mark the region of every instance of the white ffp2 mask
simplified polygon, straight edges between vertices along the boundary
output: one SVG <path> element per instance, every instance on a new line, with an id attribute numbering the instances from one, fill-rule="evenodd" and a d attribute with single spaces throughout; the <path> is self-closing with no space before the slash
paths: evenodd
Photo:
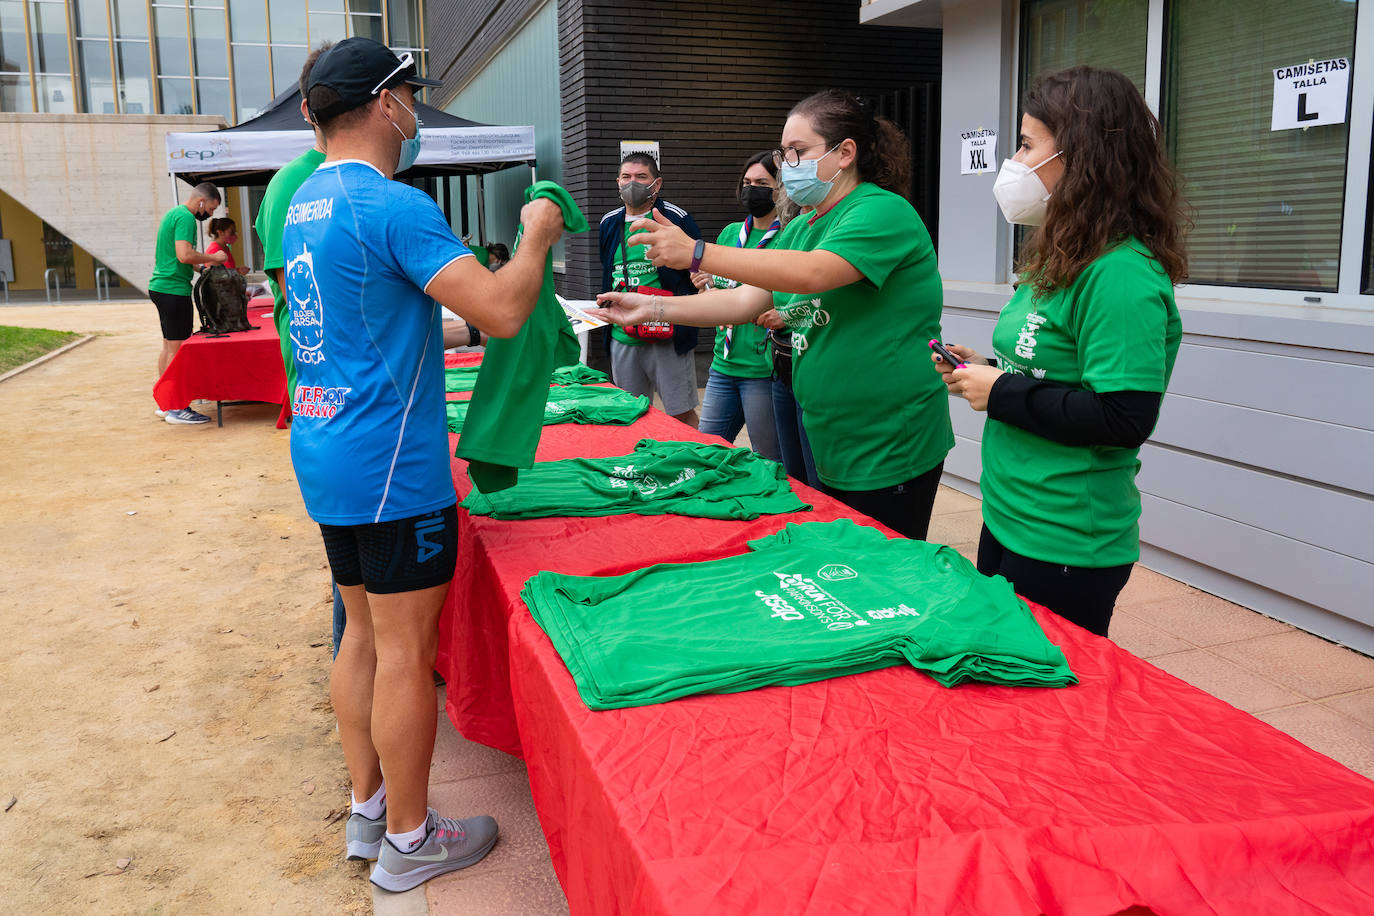
<path id="1" fill-rule="evenodd" d="M 993 193 L 1008 223 L 1037 226 L 1043 222 L 1050 194 L 1036 172 L 1047 163 L 1063 154 L 1060 150 L 1034 167 L 1030 167 L 1014 159 L 1005 159 L 994 182 Z"/>

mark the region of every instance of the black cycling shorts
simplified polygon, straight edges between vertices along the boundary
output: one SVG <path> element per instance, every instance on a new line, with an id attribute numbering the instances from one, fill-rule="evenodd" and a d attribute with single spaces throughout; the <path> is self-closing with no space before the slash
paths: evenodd
<path id="1" fill-rule="evenodd" d="M 350 526 L 320 525 L 328 558 L 335 582 L 341 586 L 364 585 L 368 593 L 387 594 L 417 591 L 445 584 L 452 580 L 456 565 L 458 536 L 456 506 L 452 505 L 444 509 L 400 520 Z"/>
<path id="2" fill-rule="evenodd" d="M 161 293 L 156 291 L 150 291 L 149 296 L 158 311 L 163 339 L 171 341 L 183 341 L 192 336 L 194 307 L 191 296 Z"/>

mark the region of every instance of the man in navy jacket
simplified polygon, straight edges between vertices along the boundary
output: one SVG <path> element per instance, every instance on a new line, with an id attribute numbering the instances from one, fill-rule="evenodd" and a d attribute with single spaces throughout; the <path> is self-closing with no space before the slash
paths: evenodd
<path id="1" fill-rule="evenodd" d="M 620 197 L 626 204 L 605 214 L 600 221 L 599 236 L 603 291 L 627 288 L 654 289 L 675 295 L 691 295 L 697 293 L 687 271 L 654 267 L 645 257 L 645 248 L 627 244 L 627 227 L 637 219 L 651 216 L 655 209 L 693 238 L 701 238 L 700 229 L 687 211 L 658 197 L 663 182 L 656 161 L 645 153 L 632 153 L 623 159 L 617 180 Z M 697 385 L 693 352 L 698 340 L 698 328 L 674 325 L 670 339 L 653 337 L 651 332 L 629 333 L 618 327 L 611 328 L 607 344 L 612 364 L 612 376 L 617 385 L 636 395 L 651 396 L 657 390 L 667 413 L 695 428 L 697 424 Z"/>

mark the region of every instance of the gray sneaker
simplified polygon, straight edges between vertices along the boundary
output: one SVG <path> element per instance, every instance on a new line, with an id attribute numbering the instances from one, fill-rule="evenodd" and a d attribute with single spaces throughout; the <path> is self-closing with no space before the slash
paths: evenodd
<path id="1" fill-rule="evenodd" d="M 173 424 L 193 425 L 207 423 L 211 421 L 209 417 L 188 407 L 180 409 L 168 411 L 164 418 L 165 422 Z"/>
<path id="2" fill-rule="evenodd" d="M 346 823 L 346 860 L 377 860 L 386 831 L 386 816 L 384 811 L 377 819 L 369 819 L 360 813 L 352 812 Z"/>
<path id="3" fill-rule="evenodd" d="M 499 833 L 495 819 L 489 816 L 456 819 L 439 816 L 433 809 L 429 809 L 427 820 L 427 835 L 424 842 L 409 853 L 403 853 L 389 841 L 383 841 L 376 865 L 371 874 L 371 882 L 386 891 L 401 892 L 413 889 L 431 878 L 475 864 L 488 854 L 497 841 Z"/>

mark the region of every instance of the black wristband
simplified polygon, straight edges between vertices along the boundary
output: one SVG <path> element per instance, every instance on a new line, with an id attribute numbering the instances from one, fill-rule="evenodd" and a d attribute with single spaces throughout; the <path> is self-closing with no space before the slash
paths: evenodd
<path id="1" fill-rule="evenodd" d="M 468 346 L 477 346 L 480 342 L 480 331 L 470 322 L 466 322 L 467 329 L 469 334 L 469 342 Z"/>

